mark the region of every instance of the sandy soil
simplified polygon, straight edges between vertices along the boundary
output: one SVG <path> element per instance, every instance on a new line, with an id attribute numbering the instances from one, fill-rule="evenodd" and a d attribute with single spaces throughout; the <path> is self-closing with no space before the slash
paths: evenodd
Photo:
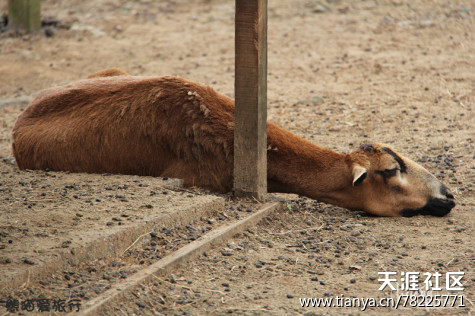
<path id="1" fill-rule="evenodd" d="M 316 144 L 340 151 L 350 151 L 362 143 L 374 141 L 387 143 L 424 166 L 447 184 L 455 194 L 458 205 L 447 217 L 377 218 L 293 196 L 287 196 L 287 208 L 271 217 L 254 229 L 232 240 L 223 249 L 216 249 L 168 277 L 144 286 L 121 305 L 109 310 L 110 314 L 271 314 L 342 315 L 363 313 L 357 308 L 302 308 L 298 297 L 387 297 L 395 293 L 379 291 L 378 272 L 465 272 L 464 287 L 465 306 L 451 309 L 411 309 L 369 308 L 369 314 L 440 315 L 467 314 L 474 310 L 474 227 L 475 121 L 473 117 L 475 77 L 474 3 L 468 0 L 458 1 L 295 1 L 269 0 L 269 35 L 268 118 Z M 42 89 L 82 78 L 95 71 L 109 67 L 119 67 L 135 75 L 175 75 L 210 85 L 223 94 L 233 96 L 234 53 L 233 2 L 216 0 L 190 1 L 66 1 L 46 0 L 42 2 L 43 18 L 60 22 L 33 34 L 9 31 L 0 33 L 0 91 L 1 105 L 14 98 L 23 102 Z M 5 255 L 20 241 L 27 246 L 29 236 L 48 244 L 54 241 L 60 248 L 64 240 L 55 240 L 54 233 L 65 229 L 80 235 L 76 222 L 95 221 L 85 216 L 77 218 L 77 212 L 53 189 L 73 185 L 66 193 L 69 201 L 75 201 L 74 195 L 80 195 L 82 206 L 115 223 L 106 211 L 119 212 L 120 198 L 103 196 L 99 202 L 89 199 L 96 194 L 86 175 L 18 171 L 12 159 L 10 133 L 15 120 L 25 105 L 0 107 L 0 213 L 25 219 L 21 222 L 2 222 L 0 229 L 0 272 L 5 273 L 15 266 L 30 264 Z M 104 290 L 97 287 L 136 270 L 142 260 L 158 260 L 153 255 L 131 255 L 124 273 L 120 273 L 122 259 L 106 258 L 99 262 L 74 263 L 48 280 L 26 286 L 6 295 L 27 299 L 40 296 L 67 295 L 59 290 L 70 286 L 69 295 L 86 300 Z M 150 189 L 130 180 L 127 194 L 133 194 L 141 204 L 130 207 L 130 216 L 143 204 L 139 197 L 150 195 Z M 94 182 L 100 196 L 106 186 L 122 185 L 127 181 L 117 176 L 96 176 Z M 192 232 L 185 227 L 163 233 L 166 239 L 186 239 Z M 228 202 L 226 217 L 246 216 L 246 209 L 237 210 L 237 202 Z M 161 239 L 132 250 L 146 253 L 166 244 Z M 66 214 L 54 222 L 48 216 L 36 216 L 43 210 Z M 48 236 L 24 234 L 25 225 L 31 230 L 48 231 Z M 33 263 L 49 253 L 39 252 L 29 258 Z M 209 224 L 206 220 L 194 228 L 203 232 Z M 137 178 L 140 182 L 153 184 L 155 180 Z M 0 8 L 6 8 L 6 0 L 1 0 Z"/>

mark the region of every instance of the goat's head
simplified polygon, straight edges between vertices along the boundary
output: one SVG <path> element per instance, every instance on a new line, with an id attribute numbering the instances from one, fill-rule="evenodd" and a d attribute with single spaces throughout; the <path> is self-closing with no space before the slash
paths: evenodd
<path id="1" fill-rule="evenodd" d="M 352 200 L 347 207 L 362 210 L 375 215 L 386 216 L 405 216 L 424 215 L 445 216 L 455 205 L 454 197 L 447 187 L 440 182 L 423 167 L 411 160 L 398 154 L 390 146 L 378 144 L 366 144 L 349 154 L 353 179 L 351 193 Z"/>

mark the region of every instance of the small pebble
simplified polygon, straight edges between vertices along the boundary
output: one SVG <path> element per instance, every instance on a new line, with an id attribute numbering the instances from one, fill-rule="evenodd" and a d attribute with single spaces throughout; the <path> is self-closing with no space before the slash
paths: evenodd
<path id="1" fill-rule="evenodd" d="M 224 256 L 232 256 L 233 254 L 233 253 L 228 251 L 222 250 L 221 249 L 221 254 Z"/>
<path id="2" fill-rule="evenodd" d="M 355 229 L 355 231 L 354 229 L 351 233 L 351 236 L 356 237 L 361 235 L 361 232 L 360 231 Z"/>
<path id="3" fill-rule="evenodd" d="M 34 265 L 36 263 L 31 260 L 27 258 L 25 258 L 24 257 L 23 262 L 30 265 Z"/>
<path id="4" fill-rule="evenodd" d="M 0 258 L 0 263 L 7 264 L 9 264 L 13 262 L 13 261 L 12 259 L 7 257 L 8 258 Z"/>
<path id="5" fill-rule="evenodd" d="M 44 33 L 46 37 L 50 37 L 54 36 L 55 33 L 53 29 L 48 27 L 49 28 L 45 28 L 44 31 Z"/>

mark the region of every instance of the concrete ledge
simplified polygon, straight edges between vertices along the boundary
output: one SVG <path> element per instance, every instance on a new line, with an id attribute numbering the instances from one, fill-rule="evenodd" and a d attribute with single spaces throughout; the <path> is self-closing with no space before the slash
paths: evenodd
<path id="1" fill-rule="evenodd" d="M 119 303 L 122 298 L 143 283 L 153 280 L 155 275 L 165 275 L 178 266 L 199 256 L 214 246 L 219 245 L 238 233 L 255 225 L 264 217 L 270 214 L 281 207 L 282 203 L 275 202 L 267 205 L 253 214 L 237 222 L 215 229 L 201 238 L 183 247 L 160 260 L 154 264 L 140 271 L 121 282 L 114 285 L 108 290 L 99 296 L 89 301 L 83 305 L 84 309 L 77 315 L 100 315 L 101 311 L 112 304 Z"/>
<path id="2" fill-rule="evenodd" d="M 211 196 L 206 196 L 206 199 L 197 201 L 191 206 L 184 208 L 180 208 L 168 213 L 152 215 L 142 221 L 137 221 L 131 225 L 123 226 L 117 226 L 99 231 L 94 227 L 89 231 L 81 231 L 85 236 L 83 243 L 73 248 L 65 249 L 59 249 L 53 252 L 49 260 L 46 260 L 37 265 L 22 269 L 6 276 L 0 283 L 0 288 L 5 289 L 16 289 L 22 286 L 27 286 L 30 281 L 43 279 L 48 277 L 60 269 L 67 263 L 73 261 L 81 261 L 92 260 L 103 257 L 112 256 L 117 256 L 125 250 L 140 236 L 154 230 L 154 228 L 166 226 L 171 228 L 180 225 L 187 225 L 200 218 L 212 212 L 220 211 L 224 210 L 224 199 L 219 197 Z"/>

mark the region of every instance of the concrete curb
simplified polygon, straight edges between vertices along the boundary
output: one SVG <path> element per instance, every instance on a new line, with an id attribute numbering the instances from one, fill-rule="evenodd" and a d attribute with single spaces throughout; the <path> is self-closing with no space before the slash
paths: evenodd
<path id="1" fill-rule="evenodd" d="M 154 275 L 163 275 L 168 273 L 179 265 L 191 260 L 199 256 L 214 246 L 222 243 L 238 233 L 255 225 L 264 217 L 270 214 L 281 207 L 282 203 L 275 202 L 268 205 L 249 216 L 237 222 L 213 230 L 201 238 L 181 248 L 175 252 L 163 258 L 154 264 L 140 271 L 123 281 L 114 285 L 108 290 L 101 295 L 89 301 L 83 307 L 85 308 L 79 313 L 74 314 L 83 316 L 90 315 L 100 315 L 101 311 L 112 304 L 117 303 L 127 294 L 136 289 L 139 285 L 149 281 L 154 280 Z"/>
<path id="2" fill-rule="evenodd" d="M 34 280 L 38 281 L 48 277 L 52 274 L 61 269 L 67 262 L 94 260 L 101 257 L 108 256 L 115 256 L 121 253 L 140 236 L 151 231 L 156 227 L 174 227 L 180 225 L 186 225 L 190 224 L 201 217 L 214 212 L 224 210 L 224 199 L 220 197 L 214 197 L 211 201 L 191 206 L 170 214 L 159 214 L 146 221 L 140 222 L 133 227 L 129 227 L 116 231 L 104 236 L 98 233 L 98 237 L 91 242 L 71 249 L 56 252 L 57 257 L 19 272 L 0 282 L 0 288 L 5 289 L 17 289 L 21 287 L 27 287 L 29 282 Z"/>

